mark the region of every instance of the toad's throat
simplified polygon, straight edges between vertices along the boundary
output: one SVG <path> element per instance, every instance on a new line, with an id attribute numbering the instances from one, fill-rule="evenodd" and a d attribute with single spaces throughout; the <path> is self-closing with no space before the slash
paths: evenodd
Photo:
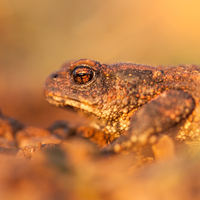
<path id="1" fill-rule="evenodd" d="M 54 96 L 56 95 L 47 97 L 47 101 L 51 104 L 57 107 L 69 108 L 78 109 L 84 110 L 88 112 L 92 112 L 94 110 L 95 104 L 91 105 L 87 103 L 89 102 L 81 102 L 77 100 L 68 98 L 64 98 L 59 96 Z"/>

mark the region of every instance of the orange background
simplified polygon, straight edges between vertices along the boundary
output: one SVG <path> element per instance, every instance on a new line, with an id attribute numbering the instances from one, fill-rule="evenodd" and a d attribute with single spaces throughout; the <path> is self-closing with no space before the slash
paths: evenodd
<path id="1" fill-rule="evenodd" d="M 58 69 L 63 62 L 69 60 L 83 58 L 89 58 L 102 62 L 111 63 L 117 61 L 128 61 L 150 65 L 160 65 L 190 63 L 200 64 L 200 0 L 187 1 L 183 0 L 150 0 L 103 0 L 99 1 L 87 0 L 59 0 L 55 1 L 47 0 L 31 0 L 27 1 L 23 0 L 19 1 L 11 0 L 0 0 L 0 107 L 4 114 L 15 117 L 28 125 L 47 126 L 56 119 L 72 119 L 75 115 L 64 110 L 51 107 L 46 101 L 42 93 L 42 85 L 47 76 L 52 72 Z"/>

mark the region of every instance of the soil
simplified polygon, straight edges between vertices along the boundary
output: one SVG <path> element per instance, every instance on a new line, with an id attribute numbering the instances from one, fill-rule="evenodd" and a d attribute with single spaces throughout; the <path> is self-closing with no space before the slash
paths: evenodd
<path id="1" fill-rule="evenodd" d="M 81 126 L 82 116 L 66 111 L 60 111 L 59 109 L 53 109 L 55 113 L 50 109 L 45 109 L 49 106 L 43 98 L 37 107 L 42 111 L 38 118 L 42 120 L 35 125 L 28 125 L 33 117 L 31 112 L 24 117 L 20 115 L 20 110 L 12 115 L 19 115 L 20 121 L 1 112 L 0 119 L 0 199 L 38 200 L 49 199 L 115 199 L 200 199 L 200 176 L 199 169 L 200 165 L 199 152 L 198 150 L 188 153 L 188 149 L 182 147 L 178 154 L 174 149 L 174 142 L 168 137 L 162 136 L 158 143 L 152 147 L 153 156 L 145 157 L 136 153 L 122 154 L 102 154 L 97 144 L 96 144 L 86 138 L 90 135 L 89 131 Z M 61 116 L 60 112 L 65 112 L 65 121 L 56 122 L 55 116 Z M 54 125 L 45 126 L 52 116 L 54 116 Z M 28 111 L 34 108 L 26 107 Z M 48 117 L 44 118 L 44 112 Z M 7 110 L 5 105 L 2 109 Z M 57 126 L 59 123 L 63 126 Z M 70 121 L 66 119 L 70 117 Z"/>

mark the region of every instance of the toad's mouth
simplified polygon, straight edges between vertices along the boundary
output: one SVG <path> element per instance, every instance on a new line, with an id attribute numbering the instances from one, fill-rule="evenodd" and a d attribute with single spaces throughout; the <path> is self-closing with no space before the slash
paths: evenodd
<path id="1" fill-rule="evenodd" d="M 88 112 L 92 112 L 94 109 L 95 105 L 90 105 L 86 102 L 81 102 L 77 100 L 68 98 L 64 98 L 59 96 L 48 96 L 46 99 L 50 104 L 55 106 L 58 107 L 66 108 L 69 109 L 67 108 L 74 110 L 79 109 L 84 110 Z"/>

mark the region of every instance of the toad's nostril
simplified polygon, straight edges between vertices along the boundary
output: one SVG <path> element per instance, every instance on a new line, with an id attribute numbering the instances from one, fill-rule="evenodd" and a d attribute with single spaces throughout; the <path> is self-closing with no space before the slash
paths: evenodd
<path id="1" fill-rule="evenodd" d="M 52 78 L 53 76 L 53 79 L 56 79 L 58 76 L 58 74 L 53 74 Z"/>

